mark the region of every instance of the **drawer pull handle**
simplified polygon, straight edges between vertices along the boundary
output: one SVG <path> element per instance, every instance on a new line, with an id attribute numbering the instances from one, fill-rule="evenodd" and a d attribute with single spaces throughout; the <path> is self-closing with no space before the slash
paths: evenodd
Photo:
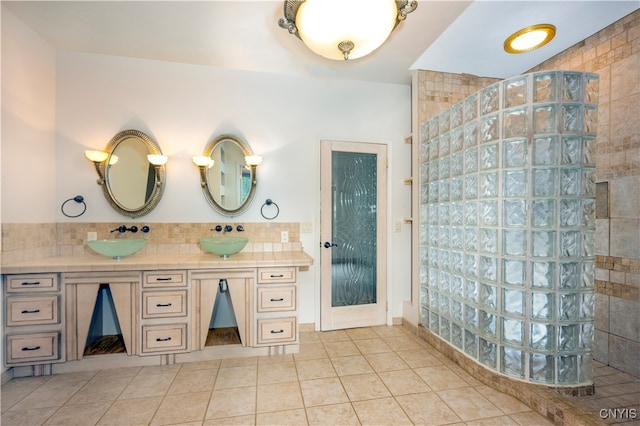
<path id="1" fill-rule="evenodd" d="M 40 347 L 42 346 L 35 346 L 31 347 L 24 347 L 20 350 L 25 351 L 36 351 L 42 348 Z"/>
<path id="2" fill-rule="evenodd" d="M 168 302 L 170 303 L 160 303 L 156 304 L 156 307 L 168 307 L 172 306 L 172 303 Z"/>
<path id="3" fill-rule="evenodd" d="M 284 276 L 284 274 L 271 274 L 270 277 L 273 278 L 283 278 Z"/>
<path id="4" fill-rule="evenodd" d="M 284 330 L 282 329 L 278 330 L 271 330 L 270 333 L 273 334 L 279 334 L 284 333 Z"/>
<path id="5" fill-rule="evenodd" d="M 33 282 L 27 281 L 23 281 L 25 282 L 21 282 L 21 286 L 36 286 L 41 284 L 41 282 L 39 281 L 31 281 Z"/>
<path id="6" fill-rule="evenodd" d="M 165 338 L 156 338 L 157 343 L 158 342 L 171 341 L 172 339 L 171 337 L 167 337 Z"/>
<path id="7" fill-rule="evenodd" d="M 273 302 L 279 302 L 284 301 L 284 298 L 271 298 L 270 301 Z"/>
<path id="8" fill-rule="evenodd" d="M 158 277 L 157 276 L 156 281 L 171 281 L 172 279 L 172 277 Z"/>
<path id="9" fill-rule="evenodd" d="M 22 310 L 21 313 L 24 314 L 28 314 L 39 313 L 40 311 L 40 309 L 37 309 L 33 310 Z"/>

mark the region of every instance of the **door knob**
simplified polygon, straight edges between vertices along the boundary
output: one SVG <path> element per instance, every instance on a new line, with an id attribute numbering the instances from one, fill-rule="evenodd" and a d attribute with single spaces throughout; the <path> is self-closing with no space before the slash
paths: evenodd
<path id="1" fill-rule="evenodd" d="M 328 242 L 326 242 L 323 244 L 325 248 L 336 247 L 337 247 L 337 244 Z"/>

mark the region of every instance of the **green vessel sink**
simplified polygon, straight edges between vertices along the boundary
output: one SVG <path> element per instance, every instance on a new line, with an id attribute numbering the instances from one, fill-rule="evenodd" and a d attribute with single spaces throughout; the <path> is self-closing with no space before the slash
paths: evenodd
<path id="1" fill-rule="evenodd" d="M 245 247 L 249 240 L 248 238 L 242 237 L 225 237 L 217 237 L 203 238 L 199 241 L 202 247 L 207 251 L 225 258 L 240 251 Z"/>
<path id="2" fill-rule="evenodd" d="M 137 252 L 145 246 L 147 242 L 147 239 L 141 238 L 135 239 L 114 239 L 94 240 L 86 242 L 90 248 L 99 254 L 116 259 L 119 259 Z"/>

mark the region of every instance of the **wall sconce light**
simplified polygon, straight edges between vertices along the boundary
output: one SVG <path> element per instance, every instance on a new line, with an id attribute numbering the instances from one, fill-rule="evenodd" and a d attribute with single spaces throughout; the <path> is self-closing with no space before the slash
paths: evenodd
<path id="1" fill-rule="evenodd" d="M 390 34 L 407 15 L 417 8 L 417 0 L 284 0 L 284 17 L 279 20 L 279 26 L 288 30 L 290 34 L 300 38 L 309 49 L 318 54 L 329 59 L 344 60 L 360 58 L 372 52 L 384 43 Z"/>
<path id="2" fill-rule="evenodd" d="M 156 186 L 160 186 L 162 183 L 160 172 L 161 167 L 165 165 L 168 161 L 168 157 L 164 155 L 158 154 L 148 154 L 147 157 L 148 161 L 154 166 L 156 175 Z"/>
<path id="3" fill-rule="evenodd" d="M 252 175 L 252 184 L 254 187 L 257 183 L 256 169 L 258 165 L 262 162 L 262 157 L 258 155 L 252 155 L 254 154 L 246 156 L 245 155 L 245 160 L 246 164 L 250 167 Z"/>
<path id="4" fill-rule="evenodd" d="M 98 185 L 103 185 L 105 181 L 104 175 L 101 169 L 101 164 L 109 158 L 109 153 L 104 151 L 94 150 L 85 150 L 84 153 L 85 157 L 94 164 L 97 173 L 99 177 L 97 181 Z M 117 162 L 117 156 L 116 159 Z"/>
<path id="5" fill-rule="evenodd" d="M 210 168 L 214 165 L 214 160 L 210 157 L 200 155 L 202 156 L 193 156 L 192 159 L 193 163 L 199 168 L 201 181 L 201 187 L 207 187 L 206 174 L 206 170 Z"/>

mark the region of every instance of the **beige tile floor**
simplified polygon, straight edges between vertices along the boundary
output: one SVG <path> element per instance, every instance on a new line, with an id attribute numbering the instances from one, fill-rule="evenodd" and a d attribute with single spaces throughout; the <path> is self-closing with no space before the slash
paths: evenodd
<path id="1" fill-rule="evenodd" d="M 194 363 L 65 374 L 43 377 L 13 379 L 2 387 L 1 425 L 163 425 L 170 424 L 193 425 L 360 425 L 422 424 L 427 425 L 549 425 L 548 421 L 517 400 L 483 385 L 422 340 L 401 327 L 373 327 L 331 332 L 300 332 L 300 353 L 293 355 L 228 359 Z"/>

